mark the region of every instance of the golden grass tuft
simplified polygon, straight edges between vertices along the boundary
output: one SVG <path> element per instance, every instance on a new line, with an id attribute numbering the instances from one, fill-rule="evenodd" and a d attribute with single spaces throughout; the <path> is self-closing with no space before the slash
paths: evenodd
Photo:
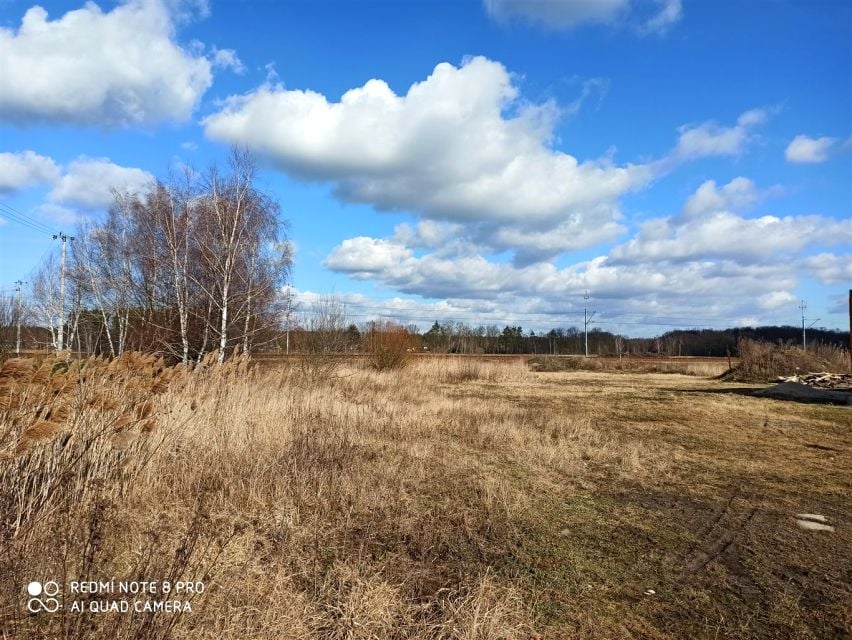
<path id="1" fill-rule="evenodd" d="M 72 410 L 69 404 L 61 404 L 51 408 L 45 417 L 53 422 L 60 423 L 66 422 L 70 417 Z"/>
<path id="2" fill-rule="evenodd" d="M 34 359 L 29 358 L 10 358 L 0 365 L 0 385 L 4 385 L 18 381 L 27 381 L 33 372 Z"/>
<path id="3" fill-rule="evenodd" d="M 21 435 L 21 443 L 29 442 L 51 441 L 62 429 L 61 424 L 55 422 L 44 420 L 39 420 L 26 428 Z"/>
<path id="4" fill-rule="evenodd" d="M 45 359 L 35 372 L 33 372 L 29 379 L 29 383 L 35 385 L 46 385 L 50 382 L 52 373 L 53 359 L 47 358 L 49 359 Z"/>
<path id="5" fill-rule="evenodd" d="M 146 417 L 150 416 L 154 408 L 154 403 L 152 399 L 150 399 L 137 406 L 135 412 L 136 418 L 141 419 L 148 418 Z"/>
<path id="6" fill-rule="evenodd" d="M 120 450 L 123 450 L 129 447 L 137 438 L 139 434 L 128 430 L 113 434 L 111 440 L 113 448 Z"/>
<path id="7" fill-rule="evenodd" d="M 114 432 L 119 432 L 129 425 L 134 422 L 134 417 L 129 414 L 125 414 L 120 416 L 112 423 L 111 427 Z"/>

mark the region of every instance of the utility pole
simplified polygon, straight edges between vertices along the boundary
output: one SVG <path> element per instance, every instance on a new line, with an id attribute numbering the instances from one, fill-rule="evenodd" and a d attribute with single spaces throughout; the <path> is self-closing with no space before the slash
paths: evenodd
<path id="1" fill-rule="evenodd" d="M 806 350 L 806 329 L 812 328 L 821 318 L 814 319 L 810 324 L 806 326 L 806 319 L 804 314 L 804 310 L 808 307 L 802 299 L 799 307 L 802 311 L 802 336 L 803 350 Z M 852 311 L 852 308 L 849 309 Z"/>
<path id="2" fill-rule="evenodd" d="M 74 241 L 74 237 L 70 237 L 62 232 L 53 236 L 53 239 L 61 239 L 62 243 L 61 255 L 60 278 L 60 303 L 61 311 L 58 338 L 57 347 L 57 351 L 60 352 L 64 350 L 64 335 L 65 313 L 65 283 L 66 261 L 66 246 L 68 240 Z"/>
<path id="3" fill-rule="evenodd" d="M 852 288 L 849 291 L 849 318 L 850 334 L 849 347 L 850 369 L 850 373 L 852 373 Z"/>
<path id="4" fill-rule="evenodd" d="M 290 351 L 290 315 L 289 300 L 288 302 L 287 316 L 286 325 L 286 355 L 290 356 L 289 355 Z"/>
<path id="5" fill-rule="evenodd" d="M 21 351 L 21 330 L 23 310 L 22 299 L 22 295 L 24 282 L 20 280 L 15 281 L 17 297 L 17 315 L 16 319 L 17 323 L 16 340 L 16 355 L 19 355 Z"/>
<path id="6" fill-rule="evenodd" d="M 584 323 L 585 345 L 585 357 L 588 357 L 589 353 L 588 348 L 588 326 L 592 321 L 593 316 L 595 315 L 596 311 L 592 311 L 591 314 L 588 313 L 587 302 L 584 306 Z M 587 290 L 584 295 L 584 300 L 587 301 L 589 300 L 590 296 Z"/>
<path id="7" fill-rule="evenodd" d="M 290 351 L 290 322 L 291 308 L 292 296 L 291 291 L 288 284 L 286 295 L 286 310 L 285 315 L 286 321 L 285 327 L 286 341 L 285 343 L 286 355 L 289 355 Z"/>

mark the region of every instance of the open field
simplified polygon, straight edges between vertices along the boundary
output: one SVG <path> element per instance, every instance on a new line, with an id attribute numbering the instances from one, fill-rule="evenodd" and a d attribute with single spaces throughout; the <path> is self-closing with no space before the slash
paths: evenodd
<path id="1" fill-rule="evenodd" d="M 353 361 L 315 375 L 291 362 L 250 370 L 245 363 L 203 367 L 193 373 L 165 368 L 151 357 L 129 356 L 116 364 L 22 366 L 0 369 L 0 638 L 462 638 L 844 638 L 852 634 L 852 411 L 842 407 L 800 405 L 739 395 L 746 386 L 694 375 L 593 371 L 531 372 L 522 360 L 422 359 L 402 371 L 374 372 Z M 206 588 L 186 614 L 25 614 L 25 586 L 34 576 L 44 580 L 202 580 Z M 802 529 L 794 517 L 798 513 L 823 514 L 835 531 Z"/>
<path id="2" fill-rule="evenodd" d="M 451 362 L 470 360 L 482 362 L 506 363 L 511 362 L 530 363 L 533 370 L 546 371 L 567 371 L 576 370 L 655 373 L 681 373 L 687 375 L 699 375 L 709 377 L 719 375 L 739 363 L 740 358 L 673 356 L 625 356 L 621 358 L 610 356 L 606 357 L 570 355 L 506 354 L 451 354 L 420 352 L 414 352 L 409 355 L 418 360 L 433 360 Z M 273 353 L 265 353 L 255 357 L 255 361 L 264 366 L 279 366 L 296 363 L 303 359 L 313 357 L 295 353 L 288 355 Z M 368 357 L 364 354 L 353 353 L 336 356 L 343 362 L 356 363 L 362 362 Z"/>

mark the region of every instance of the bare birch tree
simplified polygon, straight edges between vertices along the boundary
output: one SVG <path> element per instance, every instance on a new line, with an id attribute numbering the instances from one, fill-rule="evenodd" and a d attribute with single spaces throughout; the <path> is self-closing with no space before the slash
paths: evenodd
<path id="1" fill-rule="evenodd" d="M 247 153 L 235 150 L 224 172 L 214 166 L 204 175 L 188 169 L 177 176 L 154 184 L 141 194 L 115 192 L 113 204 L 102 222 L 81 226 L 68 256 L 66 301 L 71 305 L 63 309 L 56 256 L 51 256 L 32 279 L 34 308 L 39 322 L 50 330 L 54 348 L 59 350 L 67 322 L 69 346 L 86 347 L 116 357 L 129 348 L 163 352 L 186 363 L 218 348 L 220 362 L 235 349 L 251 350 L 264 332 L 269 340 L 269 328 L 281 325 L 278 313 L 279 292 L 288 279 L 292 256 L 276 202 L 256 186 L 254 161 Z"/>
<path id="2" fill-rule="evenodd" d="M 30 279 L 32 284 L 31 291 L 33 318 L 36 323 L 47 328 L 51 338 L 51 348 L 56 351 L 60 345 L 60 331 L 64 322 L 63 306 L 60 300 L 60 290 L 58 268 L 58 262 L 54 253 L 49 253 Z"/>
<path id="3" fill-rule="evenodd" d="M 218 336 L 219 362 L 225 359 L 230 340 L 235 339 L 232 323 L 238 317 L 232 317 L 239 308 L 238 295 L 242 292 L 244 304 L 243 313 L 251 315 L 251 301 L 258 292 L 254 278 L 257 266 L 256 260 L 266 246 L 277 241 L 279 228 L 278 217 L 280 208 L 269 197 L 255 188 L 256 166 L 251 156 L 246 152 L 234 149 L 229 160 L 229 172 L 223 175 L 215 165 L 208 171 L 205 181 L 206 223 L 200 230 L 202 253 L 210 280 L 203 288 L 214 303 L 219 316 Z M 277 272 L 289 267 L 289 254 L 277 263 Z M 243 284 L 242 291 L 237 291 L 237 284 Z"/>

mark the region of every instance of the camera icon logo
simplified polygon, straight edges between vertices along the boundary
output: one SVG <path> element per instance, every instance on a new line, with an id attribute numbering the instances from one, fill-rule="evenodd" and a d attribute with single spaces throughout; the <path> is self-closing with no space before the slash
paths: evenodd
<path id="1" fill-rule="evenodd" d="M 57 612 L 61 605 L 57 597 L 61 589 L 56 581 L 48 581 L 43 584 L 37 581 L 32 581 L 27 586 L 27 591 L 30 597 L 26 606 L 27 610 L 31 613 L 36 613 L 42 611 L 50 613 Z"/>

